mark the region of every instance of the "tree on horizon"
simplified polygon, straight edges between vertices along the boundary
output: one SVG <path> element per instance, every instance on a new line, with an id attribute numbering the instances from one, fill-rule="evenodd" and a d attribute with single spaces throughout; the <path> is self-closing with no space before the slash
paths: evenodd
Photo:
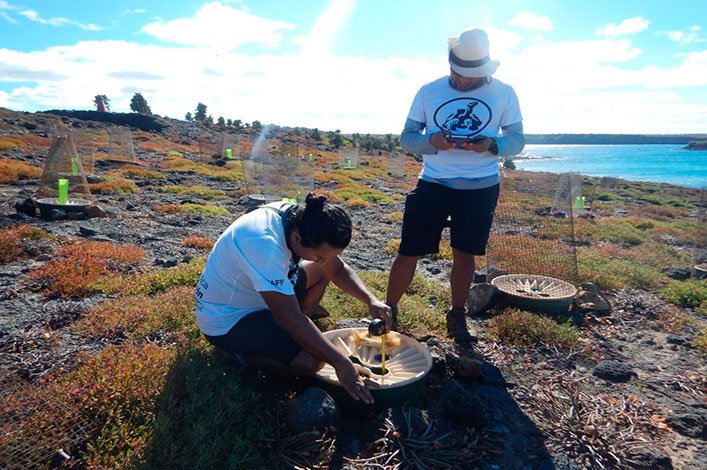
<path id="1" fill-rule="evenodd" d="M 207 118 L 207 106 L 200 102 L 197 104 L 196 111 L 194 117 L 194 121 L 202 122 L 206 120 Z"/>
<path id="2" fill-rule="evenodd" d="M 190 122 L 194 120 L 193 116 L 192 116 L 191 112 L 187 112 L 185 116 L 185 120 L 188 122 Z"/>
<path id="3" fill-rule="evenodd" d="M 110 101 L 106 94 L 101 95 L 95 95 L 94 100 L 94 104 L 98 112 L 109 112 L 110 108 L 109 103 Z"/>
<path id="4" fill-rule="evenodd" d="M 151 110 L 146 100 L 140 92 L 136 92 L 133 96 L 131 100 L 130 107 L 131 110 L 136 112 L 140 114 L 152 115 Z"/>

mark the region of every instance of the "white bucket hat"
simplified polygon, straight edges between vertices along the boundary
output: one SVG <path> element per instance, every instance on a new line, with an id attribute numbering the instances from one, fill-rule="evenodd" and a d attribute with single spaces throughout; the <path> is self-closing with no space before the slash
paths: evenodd
<path id="1" fill-rule="evenodd" d="M 485 31 L 478 29 L 470 29 L 465 31 L 457 38 L 450 38 L 448 41 L 449 55 L 449 63 L 452 70 L 456 73 L 464 77 L 480 77 L 489 76 L 496 72 L 499 62 L 495 60 L 490 60 L 489 53 L 489 42 L 488 37 Z"/>

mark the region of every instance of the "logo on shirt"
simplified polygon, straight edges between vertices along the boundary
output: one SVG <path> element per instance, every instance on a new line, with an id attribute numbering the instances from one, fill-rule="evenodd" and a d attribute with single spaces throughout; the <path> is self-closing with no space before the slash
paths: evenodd
<path id="1" fill-rule="evenodd" d="M 280 279 L 276 280 L 269 280 L 270 284 L 276 287 L 283 286 L 285 281 L 286 280 Z"/>
<path id="2" fill-rule="evenodd" d="M 456 98 L 446 102 L 437 108 L 434 114 L 434 122 L 440 129 L 445 130 L 454 135 L 465 136 L 473 136 L 480 133 L 483 129 L 487 127 L 491 120 L 492 114 L 491 108 L 484 102 L 478 99 L 472 98 Z"/>

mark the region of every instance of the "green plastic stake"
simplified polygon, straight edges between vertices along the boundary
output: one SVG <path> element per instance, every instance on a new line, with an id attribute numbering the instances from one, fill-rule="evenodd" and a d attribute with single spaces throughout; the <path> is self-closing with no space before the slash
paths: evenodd
<path id="1" fill-rule="evenodd" d="M 227 159 L 232 159 L 233 157 L 232 150 L 231 148 L 227 148 L 226 151 L 226 155 Z"/>
<path id="2" fill-rule="evenodd" d="M 352 160 L 350 158 L 346 158 L 346 167 L 348 168 L 352 168 Z"/>
<path id="3" fill-rule="evenodd" d="M 577 196 L 575 199 L 573 207 L 576 209 L 584 209 L 585 207 L 585 202 L 586 198 L 583 196 Z"/>
<path id="4" fill-rule="evenodd" d="M 74 176 L 78 176 L 79 174 L 79 168 L 78 163 L 76 158 L 71 158 L 71 175 Z"/>
<path id="5" fill-rule="evenodd" d="M 68 195 L 69 179 L 58 179 L 58 204 L 62 205 L 66 204 L 68 200 Z"/>

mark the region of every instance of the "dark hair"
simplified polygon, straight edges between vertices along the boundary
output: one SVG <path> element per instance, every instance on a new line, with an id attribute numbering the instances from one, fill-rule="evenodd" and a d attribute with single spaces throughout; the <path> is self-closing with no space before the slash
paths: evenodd
<path id="1" fill-rule="evenodd" d="M 302 238 L 302 246 L 310 248 L 315 248 L 325 243 L 335 248 L 346 248 L 350 242 L 352 233 L 352 222 L 346 211 L 339 206 L 327 203 L 327 196 L 310 193 L 306 197 L 304 205 L 300 204 L 290 212 L 289 219 L 293 229 L 297 230 Z"/>

